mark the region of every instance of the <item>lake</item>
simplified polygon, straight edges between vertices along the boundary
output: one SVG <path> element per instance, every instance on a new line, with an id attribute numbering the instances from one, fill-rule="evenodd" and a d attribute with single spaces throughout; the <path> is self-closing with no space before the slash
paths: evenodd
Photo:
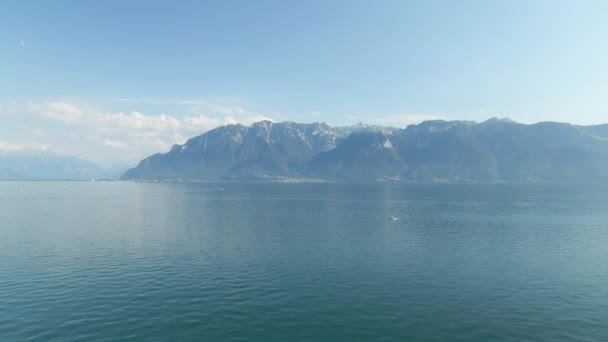
<path id="1" fill-rule="evenodd" d="M 605 341 L 608 336 L 608 186 L 526 185 L 288 184 L 84 182 L 0 182 L 0 341 L 494 341 Z"/>

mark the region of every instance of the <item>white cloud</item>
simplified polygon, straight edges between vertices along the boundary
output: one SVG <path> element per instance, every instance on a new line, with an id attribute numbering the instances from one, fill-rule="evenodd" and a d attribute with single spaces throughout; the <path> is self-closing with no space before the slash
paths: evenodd
<path id="1" fill-rule="evenodd" d="M 147 115 L 139 111 L 107 111 L 90 102 L 79 100 L 44 100 L 37 101 L 11 102 L 0 106 L 0 117 L 9 123 L 13 119 L 13 127 L 6 126 L 14 135 L 31 137 L 33 141 L 28 144 L 0 143 L 0 150 L 17 150 L 40 145 L 34 140 L 44 138 L 44 142 L 49 144 L 57 152 L 71 154 L 102 163 L 123 162 L 134 163 L 152 153 L 167 151 L 173 144 L 181 144 L 191 137 L 196 136 L 221 125 L 240 123 L 246 125 L 263 120 L 272 120 L 268 116 L 238 107 L 209 104 L 199 100 L 197 113 L 184 116 L 176 116 L 167 114 Z M 25 121 L 29 125 L 20 133 L 16 131 Z M 44 136 L 31 132 L 42 132 L 44 127 Z"/>
<path id="2" fill-rule="evenodd" d="M 264 114 L 246 109 L 236 103 L 232 105 L 223 103 L 217 104 L 201 100 L 157 99 L 111 99 L 108 107 L 104 108 L 97 103 L 86 99 L 72 98 L 68 99 L 17 101 L 0 104 L 0 139 L 0 151 L 12 151 L 26 149 L 50 148 L 59 153 L 71 154 L 105 164 L 120 162 L 134 163 L 151 154 L 169 150 L 173 144 L 183 144 L 188 138 L 196 136 L 221 125 L 240 123 L 246 125 L 263 120 L 284 119 L 279 112 Z M 403 127 L 427 120 L 444 119 L 442 116 L 418 114 L 395 114 L 374 117 L 368 123 L 398 127 Z M 160 106 L 164 110 L 181 111 L 185 116 L 144 113 L 150 110 L 158 110 Z M 144 108 L 146 109 L 123 111 L 109 108 L 122 108 Z M 316 118 L 322 114 L 318 111 L 312 111 L 309 116 Z M 345 116 L 349 120 L 359 120 L 354 116 Z"/>
<path id="3" fill-rule="evenodd" d="M 0 141 L 0 152 L 11 152 L 20 150 L 21 148 L 19 145 L 19 144 L 7 142 Z"/>
<path id="4" fill-rule="evenodd" d="M 44 136 L 45 134 L 45 132 L 43 130 L 39 129 L 34 129 L 30 130 L 30 133 L 35 136 L 40 137 Z"/>
<path id="5" fill-rule="evenodd" d="M 226 106 L 214 104 L 206 104 L 204 107 L 209 111 L 213 113 L 217 113 L 226 115 L 237 116 L 245 116 L 250 114 L 252 113 L 248 111 L 241 107 Z"/>
<path id="6" fill-rule="evenodd" d="M 112 98 L 111 101 L 118 102 L 145 105 L 174 105 L 186 107 L 187 112 L 195 114 L 201 113 L 212 114 L 216 114 L 241 117 L 251 115 L 256 113 L 237 105 L 242 100 L 238 98 L 222 98 L 220 103 L 216 103 L 198 99 L 186 99 L 164 98 Z"/>
<path id="7" fill-rule="evenodd" d="M 128 144 L 125 142 L 117 140 L 103 139 L 102 141 L 103 145 L 119 149 L 128 149 Z"/>
<path id="8" fill-rule="evenodd" d="M 424 121 L 435 120 L 445 120 L 445 117 L 441 116 L 434 115 L 418 114 L 396 114 L 390 115 L 376 117 L 370 121 L 372 123 L 385 126 L 401 127 L 402 128 L 412 124 L 416 124 L 420 123 Z"/>
<path id="9" fill-rule="evenodd" d="M 27 102 L 24 108 L 32 112 L 37 113 L 43 118 L 59 121 L 68 124 L 75 123 L 83 120 L 86 112 L 91 111 L 84 108 L 80 108 L 72 104 L 64 102 L 47 102 L 41 103 L 31 102 Z"/>
<path id="10" fill-rule="evenodd" d="M 29 142 L 14 142 L 0 141 L 0 152 L 12 152 L 24 150 L 47 150 L 50 148 L 49 145 Z"/>

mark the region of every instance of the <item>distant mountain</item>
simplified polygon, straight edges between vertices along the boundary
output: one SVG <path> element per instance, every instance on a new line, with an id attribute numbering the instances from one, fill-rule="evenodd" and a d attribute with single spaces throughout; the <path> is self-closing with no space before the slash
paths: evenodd
<path id="1" fill-rule="evenodd" d="M 390 134 L 378 132 L 355 132 L 350 135 L 340 144 L 334 148 L 317 154 L 307 163 L 302 168 L 303 174 L 313 177 L 324 178 L 350 179 L 354 180 L 363 179 L 375 179 L 399 177 L 407 165 L 393 145 L 390 139 Z"/>
<path id="2" fill-rule="evenodd" d="M 142 160 L 137 167 L 126 172 L 122 179 L 145 179 L 168 178 L 199 179 L 259 179 L 275 177 L 302 177 L 301 169 L 315 155 L 332 149 L 353 132 L 378 130 L 378 127 L 358 125 L 349 127 L 333 128 L 324 123 L 300 124 L 291 122 L 277 123 L 262 121 L 247 127 L 240 125 L 230 125 L 217 128 L 187 141 L 184 145 L 176 145 L 167 153 L 154 155 Z"/>
<path id="3" fill-rule="evenodd" d="M 564 123 L 546 122 L 529 125 L 520 124 L 507 119 L 492 119 L 481 123 L 466 121 L 428 121 L 402 129 L 368 126 L 362 124 L 346 127 L 331 127 L 323 123 L 308 124 L 259 122 L 249 127 L 238 125 L 223 126 L 191 139 L 183 145 L 175 145 L 168 153 L 156 154 L 141 161 L 137 167 L 126 172 L 121 178 L 147 180 L 157 179 L 212 180 L 273 179 L 286 177 L 357 181 L 392 180 L 417 181 L 559 181 L 608 181 L 608 125 L 590 126 L 577 126 Z"/>
<path id="4" fill-rule="evenodd" d="M 16 152 L 4 153 L 0 154 L 0 168 L 5 170 L 8 174 L 12 175 L 12 179 L 47 180 L 59 180 L 63 179 L 76 180 L 87 180 L 101 178 L 107 178 L 108 174 L 106 170 L 94 163 L 71 156 L 65 156 L 47 151 L 18 151 Z"/>
<path id="5" fill-rule="evenodd" d="M 115 164 L 107 167 L 103 167 L 103 177 L 101 178 L 108 180 L 119 180 L 124 173 L 132 167 L 131 165 L 125 164 Z"/>
<path id="6" fill-rule="evenodd" d="M 12 180 L 19 179 L 19 176 L 15 175 L 10 171 L 6 169 L 0 168 L 0 180 Z"/>

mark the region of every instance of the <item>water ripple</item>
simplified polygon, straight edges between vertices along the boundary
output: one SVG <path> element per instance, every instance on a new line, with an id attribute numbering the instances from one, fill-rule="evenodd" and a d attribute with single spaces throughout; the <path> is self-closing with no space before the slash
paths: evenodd
<path id="1" fill-rule="evenodd" d="M 435 186 L 381 185 L 223 184 L 224 192 L 209 191 L 209 184 L 76 183 L 68 189 L 62 182 L 0 183 L 0 341 L 310 341 L 604 341 L 608 333 L 608 248 L 608 192 L 599 189 L 454 185 Z M 400 217 L 399 221 L 386 220 L 389 215 Z"/>

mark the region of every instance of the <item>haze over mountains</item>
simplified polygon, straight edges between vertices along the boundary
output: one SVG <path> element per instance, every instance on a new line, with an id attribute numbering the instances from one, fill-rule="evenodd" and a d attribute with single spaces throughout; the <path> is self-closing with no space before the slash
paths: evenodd
<path id="1" fill-rule="evenodd" d="M 141 161 L 138 166 L 126 172 L 121 179 L 140 180 L 265 180 L 310 179 L 357 181 L 397 180 L 408 181 L 502 181 L 525 182 L 535 181 L 568 182 L 579 181 L 602 182 L 608 181 L 608 125 L 578 126 L 564 123 L 544 122 L 531 125 L 520 124 L 507 119 L 493 119 L 480 123 L 465 121 L 428 121 L 402 129 L 361 125 L 342 127 L 332 127 L 323 123 L 301 124 L 291 122 L 273 123 L 265 120 L 249 126 L 235 125 L 222 126 L 189 140 L 185 144 L 173 146 L 169 152 L 155 154 Z"/>
<path id="2" fill-rule="evenodd" d="M 49 151 L 16 151 L 10 152 L 0 153 L 0 180 L 15 180 L 19 179 L 28 180 L 87 180 L 103 178 L 119 178 L 126 167 L 122 166 L 118 166 L 110 168 L 104 168 L 92 162 L 72 156 L 65 156 Z"/>
<path id="3" fill-rule="evenodd" d="M 65 156 L 47 151 L 23 151 L 0 154 L 0 180 L 25 180 L 56 179 L 85 180 L 103 178 L 133 180 L 187 180 L 209 181 L 265 180 L 288 181 L 311 180 L 346 181 L 380 181 L 384 180 L 422 182 L 478 181 L 483 182 L 608 182 L 608 125 L 580 126 L 563 123 L 545 122 L 530 125 L 520 124 L 507 119 L 493 119 L 480 123 L 465 121 L 428 121 L 402 129 L 361 124 L 342 127 L 332 127 L 324 123 L 301 124 L 292 122 L 277 123 L 262 121 L 249 126 L 237 125 L 222 126 L 189 140 L 184 145 L 174 145 L 169 152 L 154 154 L 123 174 L 124 166 L 104 168 L 94 163 L 72 156 Z"/>

